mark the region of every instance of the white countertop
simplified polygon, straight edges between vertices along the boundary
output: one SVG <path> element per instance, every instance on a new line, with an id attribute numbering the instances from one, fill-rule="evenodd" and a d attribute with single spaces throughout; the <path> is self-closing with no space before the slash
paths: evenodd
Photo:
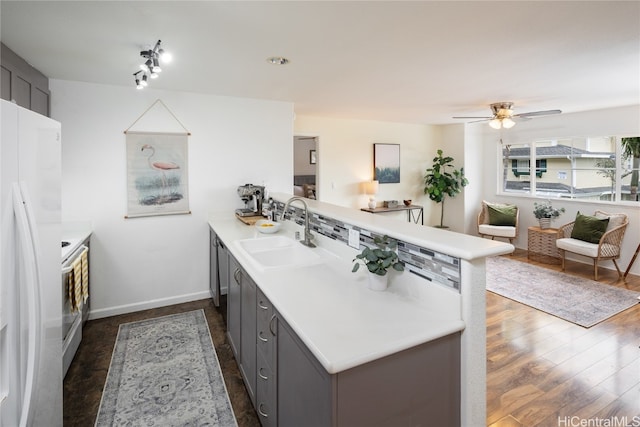
<path id="1" fill-rule="evenodd" d="M 254 227 L 246 225 L 237 220 L 232 212 L 211 214 L 209 223 L 236 259 L 257 284 L 281 315 L 329 373 L 334 374 L 405 349 L 463 330 L 465 326 L 460 313 L 460 295 L 438 285 L 431 286 L 443 295 L 443 302 L 437 310 L 415 297 L 404 284 L 419 279 L 414 275 L 406 271 L 392 278 L 390 286 L 384 293 L 367 289 L 365 269 L 355 274 L 351 272 L 351 261 L 356 250 L 316 234 L 317 252 L 322 256 L 324 263 L 317 265 L 261 271 L 237 244 L 238 240 L 272 236 L 259 234 Z M 293 231 L 303 229 L 290 221 L 285 221 L 279 233 L 292 237 Z"/>

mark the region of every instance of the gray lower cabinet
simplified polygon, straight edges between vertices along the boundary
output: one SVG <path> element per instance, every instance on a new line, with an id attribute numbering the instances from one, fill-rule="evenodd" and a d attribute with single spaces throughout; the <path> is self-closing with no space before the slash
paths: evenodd
<path id="1" fill-rule="evenodd" d="M 460 426 L 460 333 L 453 334 L 332 375 L 327 372 L 290 327 L 279 318 L 277 333 L 277 413 L 279 426 L 381 426 Z"/>
<path id="2" fill-rule="evenodd" d="M 218 275 L 229 279 L 227 326 L 227 334 L 251 400 L 264 427 L 335 426 L 460 426 L 460 333 L 452 334 L 393 354 L 335 374 L 329 374 L 288 324 L 280 316 L 261 290 L 226 249 L 218 246 Z M 221 271 L 227 259 L 228 269 L 226 274 Z"/>
<path id="3" fill-rule="evenodd" d="M 210 228 L 210 267 L 209 284 L 211 296 L 216 307 L 219 307 L 220 303 L 220 281 L 218 263 L 218 254 L 217 237 L 214 231 Z"/>
<path id="4" fill-rule="evenodd" d="M 257 365 L 256 390 L 256 408 L 261 422 L 264 427 L 274 427 L 278 425 L 277 418 L 277 337 L 276 333 L 277 329 L 277 319 L 274 308 L 271 303 L 258 287 L 257 292 Z"/>
<path id="5" fill-rule="evenodd" d="M 256 404 L 255 394 L 256 388 L 256 366 L 257 362 L 256 355 L 257 351 L 256 338 L 256 331 L 257 325 L 256 320 L 257 316 L 256 309 L 256 284 L 246 273 L 242 272 L 241 275 L 241 336 L 240 361 L 240 370 L 244 380 L 249 396 L 255 408 Z"/>
<path id="6" fill-rule="evenodd" d="M 219 247 L 218 257 L 219 266 L 226 260 L 228 266 L 227 275 L 228 285 L 227 308 L 227 336 L 236 361 L 240 361 L 241 315 L 241 278 L 242 270 L 234 257 L 230 255 L 225 248 L 222 252 L 222 256 L 220 256 L 221 252 Z M 220 268 L 219 273 L 221 278 L 223 273 Z"/>

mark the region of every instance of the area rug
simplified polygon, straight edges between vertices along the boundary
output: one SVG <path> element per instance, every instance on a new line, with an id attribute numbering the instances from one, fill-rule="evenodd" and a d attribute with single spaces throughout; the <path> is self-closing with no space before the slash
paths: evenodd
<path id="1" fill-rule="evenodd" d="M 486 286 L 487 290 L 579 325 L 588 328 L 621 312 L 637 304 L 640 293 L 582 278 L 501 257 L 487 258 L 486 271 Z"/>
<path id="2" fill-rule="evenodd" d="M 203 310 L 188 312 L 120 325 L 112 358 L 95 426 L 237 426 Z"/>

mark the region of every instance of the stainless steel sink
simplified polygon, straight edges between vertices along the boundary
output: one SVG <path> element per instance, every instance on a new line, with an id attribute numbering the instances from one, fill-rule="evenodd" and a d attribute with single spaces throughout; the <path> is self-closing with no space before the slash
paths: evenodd
<path id="1" fill-rule="evenodd" d="M 238 247 L 247 254 L 250 259 L 261 269 L 268 269 L 312 265 L 322 262 L 321 256 L 315 252 L 319 249 L 312 249 L 302 245 L 294 239 L 282 236 L 273 236 L 269 237 L 263 237 L 241 240 L 237 242 Z"/>

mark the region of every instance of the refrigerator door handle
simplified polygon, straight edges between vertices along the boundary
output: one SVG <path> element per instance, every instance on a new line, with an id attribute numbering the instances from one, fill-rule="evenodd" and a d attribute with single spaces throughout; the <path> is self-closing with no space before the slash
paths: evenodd
<path id="1" fill-rule="evenodd" d="M 37 238 L 34 234 L 35 223 L 32 214 L 29 210 L 28 193 L 24 184 L 12 183 L 12 195 L 19 245 L 22 253 L 20 258 L 24 260 L 26 289 L 27 291 L 29 327 L 26 378 L 20 418 L 20 427 L 30 425 L 33 417 L 33 405 L 35 397 L 37 380 L 37 369 L 39 364 L 41 345 L 41 337 L 42 331 L 40 305 L 40 281 L 36 246 Z"/>

